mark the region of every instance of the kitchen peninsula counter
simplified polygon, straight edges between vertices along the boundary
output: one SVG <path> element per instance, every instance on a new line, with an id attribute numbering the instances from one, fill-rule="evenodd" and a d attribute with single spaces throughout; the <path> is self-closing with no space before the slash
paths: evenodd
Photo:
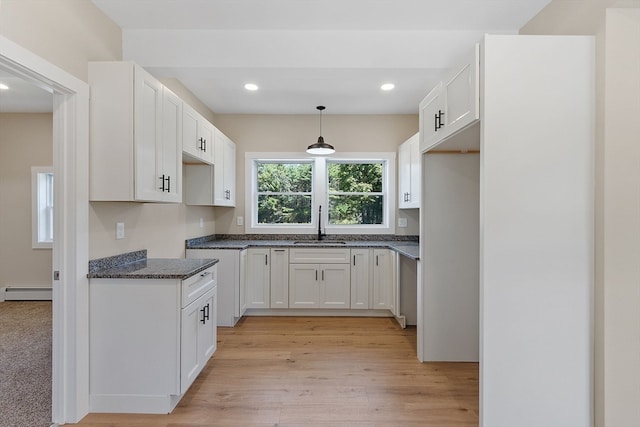
<path id="1" fill-rule="evenodd" d="M 89 262 L 89 272 L 87 277 L 91 279 L 173 279 L 184 280 L 218 263 L 218 259 L 185 259 L 163 258 L 147 258 L 145 249 L 120 255 L 93 260 Z"/>

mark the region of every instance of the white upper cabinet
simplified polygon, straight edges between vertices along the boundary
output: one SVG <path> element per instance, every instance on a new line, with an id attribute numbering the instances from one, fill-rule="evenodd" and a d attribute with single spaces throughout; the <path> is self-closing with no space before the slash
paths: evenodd
<path id="1" fill-rule="evenodd" d="M 214 156 L 215 160 L 214 177 L 214 206 L 225 206 L 234 207 L 236 198 L 235 189 L 235 181 L 236 147 L 234 142 L 216 128 L 214 138 Z"/>
<path id="2" fill-rule="evenodd" d="M 421 102 L 419 106 L 419 124 L 420 146 L 420 151 L 423 152 L 428 148 L 436 144 L 443 133 L 437 134 L 441 127 L 439 120 L 443 113 L 444 105 L 442 87 L 442 82 L 439 82 L 428 94 Z"/>
<path id="3" fill-rule="evenodd" d="M 210 164 L 214 164 L 213 147 L 214 143 L 213 139 L 214 129 L 213 125 L 190 106 L 185 104 L 183 110 L 183 123 L 182 146 L 183 154 L 186 162 L 202 162 Z"/>
<path id="4" fill-rule="evenodd" d="M 215 165 L 201 164 L 186 164 L 185 204 L 190 205 L 223 206 L 235 207 L 235 178 L 236 146 L 230 139 L 216 128 L 212 126 L 212 133 L 214 137 L 214 153 Z"/>
<path id="5" fill-rule="evenodd" d="M 442 81 L 438 83 L 420 104 L 419 110 L 420 118 L 420 152 L 426 151 L 438 144 L 448 137 L 465 128 L 470 124 L 479 119 L 479 45 L 477 43 L 461 64 L 451 69 Z"/>
<path id="6" fill-rule="evenodd" d="M 161 145 L 157 159 L 156 174 L 160 172 L 165 175 L 164 182 L 164 189 L 158 188 L 163 191 L 162 196 L 162 201 L 167 202 L 182 203 L 182 159 L 181 155 L 182 125 L 182 113 L 183 103 L 181 99 L 165 87 L 163 88 L 162 109 L 162 131 Z"/>
<path id="7" fill-rule="evenodd" d="M 181 202 L 182 151 L 182 101 L 142 68 L 130 62 L 91 62 L 89 66 L 89 82 L 91 86 L 90 115 L 90 199 L 94 201 L 120 201 Z"/>
<path id="8" fill-rule="evenodd" d="M 420 207 L 421 156 L 419 146 L 419 133 L 417 133 L 399 146 L 398 153 L 398 170 L 399 176 L 398 207 L 401 209 L 416 208 Z"/>

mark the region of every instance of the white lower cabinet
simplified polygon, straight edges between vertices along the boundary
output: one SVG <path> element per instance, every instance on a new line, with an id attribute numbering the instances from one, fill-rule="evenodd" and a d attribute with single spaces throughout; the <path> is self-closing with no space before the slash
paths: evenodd
<path id="1" fill-rule="evenodd" d="M 371 276 L 370 266 L 371 250 L 369 249 L 351 249 L 351 256 L 352 260 L 351 265 L 351 309 L 368 309 L 369 307 L 370 280 Z"/>
<path id="2" fill-rule="evenodd" d="M 289 279 L 289 308 L 328 308 L 335 309 L 350 308 L 351 302 L 350 278 L 351 272 L 349 264 L 350 256 L 350 249 L 317 248 L 296 248 L 290 250 Z"/>
<path id="3" fill-rule="evenodd" d="M 289 308 L 318 308 L 319 294 L 318 271 L 319 265 L 315 264 L 290 264 L 289 269 L 290 283 L 289 298 Z"/>
<path id="4" fill-rule="evenodd" d="M 246 305 L 248 309 L 257 308 L 270 308 L 270 265 L 269 261 L 270 255 L 270 248 L 249 248 L 247 253 L 246 272 Z"/>
<path id="5" fill-rule="evenodd" d="M 90 310 L 89 377 L 90 397 L 90 412 L 145 413 L 170 413 L 216 350 L 216 265 L 185 280 L 165 279 L 91 279 L 89 286 Z"/>
<path id="6" fill-rule="evenodd" d="M 271 258 L 270 279 L 270 308 L 289 308 L 289 250 L 282 248 L 272 248 L 270 251 Z"/>
<path id="7" fill-rule="evenodd" d="M 246 309 L 244 280 L 247 249 L 242 250 L 236 249 L 186 249 L 186 258 L 203 259 L 219 259 L 217 266 L 217 275 L 218 279 L 217 288 L 217 296 L 218 302 L 216 311 L 217 315 L 217 325 L 228 327 L 234 326 L 243 314 Z"/>
<path id="8" fill-rule="evenodd" d="M 395 278 L 394 259 L 392 251 L 387 249 L 373 249 L 373 256 L 372 292 L 372 299 L 370 308 L 375 309 L 388 309 L 393 311 L 395 304 L 394 298 L 395 294 L 394 289 Z"/>
<path id="9" fill-rule="evenodd" d="M 350 269 L 348 264 L 290 264 L 289 268 L 290 280 L 290 308 L 350 308 Z"/>
<path id="10" fill-rule="evenodd" d="M 356 248 L 329 248 L 325 247 L 311 248 L 253 247 L 245 250 L 217 249 L 187 249 L 187 258 L 220 258 L 218 278 L 218 326 L 233 326 L 248 309 L 255 310 L 250 314 L 265 314 L 258 310 L 279 309 L 340 309 L 363 310 L 387 310 L 399 317 L 399 293 L 395 253 L 388 249 Z"/>
<path id="11" fill-rule="evenodd" d="M 181 339 L 181 394 L 185 393 L 216 349 L 217 343 L 216 319 L 217 303 L 215 287 L 203 296 L 182 310 Z"/>

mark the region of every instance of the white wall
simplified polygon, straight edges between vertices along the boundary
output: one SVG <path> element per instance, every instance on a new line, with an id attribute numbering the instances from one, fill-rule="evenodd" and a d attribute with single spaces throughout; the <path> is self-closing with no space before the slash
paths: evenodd
<path id="1" fill-rule="evenodd" d="M 32 249 L 32 223 L 31 166 L 52 166 L 53 143 L 52 114 L 48 113 L 29 114 L 3 113 L 0 118 L 0 288 L 10 286 L 36 287 L 41 286 L 51 286 L 52 262 L 52 249 Z"/>
<path id="2" fill-rule="evenodd" d="M 608 427 L 622 427 L 640 424 L 640 152 L 640 46 L 640 9 L 608 9 L 606 16 L 605 114 L 604 189 L 604 234 L 603 249 L 604 317 L 604 424 Z"/>
<path id="3" fill-rule="evenodd" d="M 640 361 L 624 360 L 626 354 L 639 354 L 640 322 L 627 318 L 640 312 L 640 281 L 637 273 L 624 267 L 629 258 L 619 258 L 618 254 L 638 253 L 640 242 L 627 231 L 637 229 L 639 218 L 628 214 L 623 206 L 638 206 L 640 194 L 630 187 L 638 178 L 630 175 L 639 168 L 627 170 L 619 166 L 634 158 L 637 145 L 632 140 L 639 132 L 633 125 L 638 120 L 618 120 L 629 114 L 634 114 L 640 94 L 637 87 L 638 73 L 634 72 L 640 52 L 640 38 L 632 33 L 638 11 L 640 1 L 595 0 L 590 2 L 574 2 L 555 0 L 537 16 L 521 29 L 521 34 L 577 34 L 596 35 L 596 70 L 597 94 L 596 98 L 595 221 L 596 240 L 595 255 L 595 426 L 615 426 L 640 425 L 640 416 L 637 403 L 640 399 Z M 616 230 L 617 226 L 626 230 L 621 233 Z M 616 200 L 624 200 L 622 207 Z M 627 336 L 619 336 L 622 330 Z"/>
<path id="4" fill-rule="evenodd" d="M 52 1 L 32 0 L 0 0 L 0 34 L 82 80 L 87 81 L 88 70 L 87 61 L 122 60 L 122 37 L 121 30 L 89 0 L 56 0 Z"/>
<path id="5" fill-rule="evenodd" d="M 594 222 L 593 176 L 594 56 L 592 39 L 588 37 L 487 36 L 481 60 L 484 66 L 481 111 L 480 262 L 480 372 L 481 384 L 480 425 L 490 427 L 589 427 L 592 423 L 592 357 L 593 233 Z"/>
<path id="6" fill-rule="evenodd" d="M 458 361 L 477 362 L 479 357 L 479 238 L 480 156 L 476 153 L 461 154 L 441 153 L 428 153 L 423 156 L 423 213 L 421 250 L 422 284 L 421 300 L 424 314 L 422 328 L 423 350 L 422 357 L 424 361 Z"/>
<path id="7" fill-rule="evenodd" d="M 236 226 L 236 216 L 246 216 L 244 202 L 245 153 L 270 151 L 279 152 L 304 152 L 306 147 L 317 140 L 319 129 L 319 115 L 216 115 L 215 125 L 237 144 L 236 167 L 236 186 L 238 195 L 235 209 L 216 208 L 216 232 L 223 234 L 244 234 L 244 226 Z M 396 152 L 399 145 L 418 131 L 418 115 L 337 115 L 323 114 L 323 136 L 325 141 L 333 145 L 338 152 Z M 396 234 L 419 235 L 418 216 L 416 212 L 400 210 L 398 216 L 408 218 L 409 228 L 396 228 Z"/>

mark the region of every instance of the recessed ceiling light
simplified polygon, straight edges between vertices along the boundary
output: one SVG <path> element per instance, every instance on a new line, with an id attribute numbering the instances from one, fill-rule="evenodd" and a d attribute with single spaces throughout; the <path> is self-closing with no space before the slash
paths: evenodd
<path id="1" fill-rule="evenodd" d="M 9 88 L 10 87 L 5 84 L 1 83 L 0 84 L 0 90 L 8 90 Z"/>
<path id="2" fill-rule="evenodd" d="M 381 90 L 385 91 L 389 91 L 395 88 L 395 85 L 392 83 L 386 83 L 380 86 Z"/>
<path id="3" fill-rule="evenodd" d="M 258 90 L 258 86 L 256 84 L 250 83 L 248 83 L 244 85 L 245 89 L 251 91 L 256 91 Z"/>

